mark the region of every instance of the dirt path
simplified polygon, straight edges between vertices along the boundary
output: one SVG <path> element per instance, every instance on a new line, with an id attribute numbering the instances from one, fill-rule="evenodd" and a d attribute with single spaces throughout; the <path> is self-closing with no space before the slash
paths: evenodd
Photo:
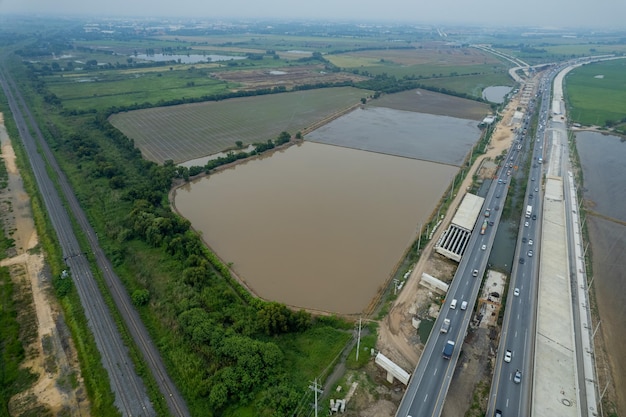
<path id="1" fill-rule="evenodd" d="M 46 269 L 43 255 L 34 250 L 38 244 L 38 238 L 34 225 L 29 199 L 23 188 L 21 178 L 15 162 L 15 154 L 5 129 L 3 117 L 0 112 L 0 141 L 2 149 L 2 155 L 8 174 L 8 186 L 0 195 L 0 204 L 4 229 L 15 241 L 13 256 L 0 262 L 0 266 L 9 267 L 12 278 L 20 290 L 32 294 L 32 304 L 36 317 L 25 317 L 26 320 L 35 320 L 37 327 L 37 337 L 30 346 L 26 346 L 27 355 L 24 367 L 30 368 L 31 372 L 39 376 L 37 381 L 29 388 L 11 398 L 9 405 L 11 414 L 16 415 L 32 412 L 38 413 L 45 409 L 56 415 L 60 414 L 72 416 L 89 415 L 89 407 L 74 347 L 56 301 L 50 294 L 51 290 L 49 273 Z"/>

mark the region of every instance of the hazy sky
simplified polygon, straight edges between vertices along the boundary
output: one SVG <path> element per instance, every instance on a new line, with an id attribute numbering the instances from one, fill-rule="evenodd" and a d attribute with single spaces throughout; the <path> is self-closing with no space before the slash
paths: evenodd
<path id="1" fill-rule="evenodd" d="M 524 0 L 520 1 L 490 0 L 312 0 L 305 1 L 299 0 L 151 0 L 0 0 L 0 13 L 72 14 L 110 16 L 182 17 L 213 18 L 285 18 L 344 19 L 363 21 L 398 21 L 422 23 L 473 23 L 495 25 L 515 25 L 524 26 L 533 25 L 555 27 L 605 27 L 626 29 L 626 0 Z"/>

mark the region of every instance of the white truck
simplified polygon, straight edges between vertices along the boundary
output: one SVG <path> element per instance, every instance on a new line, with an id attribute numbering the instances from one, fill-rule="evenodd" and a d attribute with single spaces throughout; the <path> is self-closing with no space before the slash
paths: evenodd
<path id="1" fill-rule="evenodd" d="M 528 205 L 526 209 L 525 217 L 528 218 L 530 218 L 532 214 L 532 206 L 530 205 Z"/>
<path id="2" fill-rule="evenodd" d="M 450 319 L 446 318 L 445 318 L 442 326 L 440 330 L 441 333 L 446 333 L 449 331 L 450 327 Z"/>

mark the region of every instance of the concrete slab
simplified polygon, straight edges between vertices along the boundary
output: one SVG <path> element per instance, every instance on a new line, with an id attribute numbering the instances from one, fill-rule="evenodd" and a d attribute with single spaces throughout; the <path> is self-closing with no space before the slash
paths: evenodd
<path id="1" fill-rule="evenodd" d="M 539 280 L 538 293 L 537 328 L 535 347 L 532 415 L 539 417 L 549 416 L 576 417 L 580 416 L 580 409 L 577 403 L 577 376 L 571 291 L 567 245 L 567 233 L 565 221 L 565 210 L 563 196 L 563 182 L 561 178 L 551 176 L 546 179 L 546 190 L 543 209 Z"/>

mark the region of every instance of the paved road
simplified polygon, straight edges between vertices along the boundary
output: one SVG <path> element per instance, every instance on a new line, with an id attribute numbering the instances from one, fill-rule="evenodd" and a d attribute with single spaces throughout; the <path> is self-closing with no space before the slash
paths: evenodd
<path id="1" fill-rule="evenodd" d="M 474 306 L 476 302 L 482 279 L 487 266 L 488 257 L 493 243 L 501 215 L 501 208 L 507 196 L 509 176 L 505 173 L 510 169 L 506 165 L 510 163 L 515 164 L 520 151 L 514 145 L 506 156 L 506 162 L 498 172 L 499 181 L 493 181 L 483 205 L 483 210 L 490 208 L 489 224 L 484 235 L 479 234 L 485 218 L 482 214 L 478 218 L 467 247 L 448 292 L 444 305 L 427 342 L 406 392 L 396 414 L 397 417 L 440 416 L 445 399 L 462 347 Z M 442 354 L 445 344 L 450 340 L 455 342 L 455 348 L 452 357 L 448 360 L 443 358 Z M 439 332 L 445 318 L 451 319 L 451 329 L 445 334 Z M 458 300 L 456 308 L 452 309 L 451 304 L 454 299 Z M 467 309 L 460 308 L 463 301 L 467 301 Z"/>
<path id="2" fill-rule="evenodd" d="M 138 377 L 118 330 L 90 269 L 89 259 L 82 251 L 72 228 L 72 222 L 61 198 L 48 174 L 44 160 L 37 150 L 37 145 L 41 148 L 49 165 L 57 176 L 57 181 L 73 216 L 87 238 L 96 261 L 114 301 L 130 333 L 141 352 L 159 387 L 172 415 L 179 416 L 188 416 L 189 412 L 184 401 L 167 374 L 161 358 L 158 353 L 119 279 L 113 272 L 112 266 L 98 245 L 97 238 L 78 202 L 66 178 L 58 166 L 22 96 L 4 68 L 0 68 L 0 83 L 6 95 L 29 159 L 37 184 L 69 269 L 100 353 L 103 365 L 108 372 L 115 398 L 115 404 L 124 416 L 156 416 L 154 408 L 149 400 L 142 380 Z"/>
<path id="3" fill-rule="evenodd" d="M 507 299 L 505 314 L 491 390 L 487 415 L 494 415 L 496 410 L 500 410 L 504 416 L 517 416 L 530 415 L 531 388 L 536 316 L 536 308 L 541 228 L 542 198 L 542 170 L 543 164 L 539 162 L 543 157 L 544 142 L 551 102 L 549 88 L 549 82 L 554 73 L 548 73 L 541 81 L 538 93 L 541 102 L 536 137 L 527 139 L 533 141 L 534 148 L 531 158 L 531 163 L 523 208 L 532 207 L 531 213 L 528 218 L 524 212 L 520 222 L 517 246 Z M 516 383 L 514 377 L 517 371 L 521 371 L 521 381 Z M 504 360 L 506 351 L 510 352 L 510 362 Z"/>

